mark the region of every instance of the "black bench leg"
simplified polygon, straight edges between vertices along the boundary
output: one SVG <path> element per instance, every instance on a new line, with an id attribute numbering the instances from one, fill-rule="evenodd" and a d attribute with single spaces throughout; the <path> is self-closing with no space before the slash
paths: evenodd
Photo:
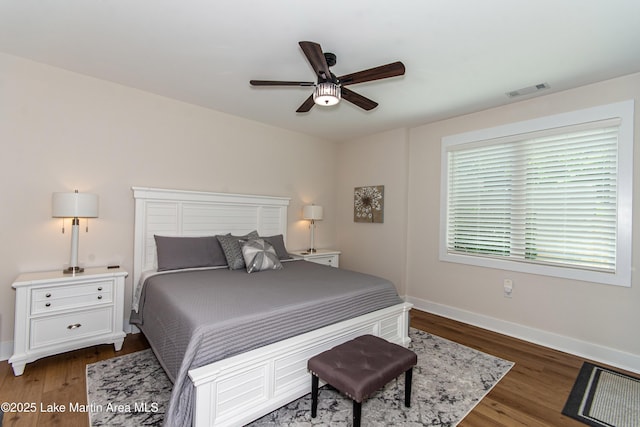
<path id="1" fill-rule="evenodd" d="M 412 373 L 413 367 L 410 367 L 405 373 L 405 407 L 410 407 L 411 394 L 412 378 Z"/>
<path id="2" fill-rule="evenodd" d="M 358 402 L 354 400 L 353 403 L 353 426 L 356 427 L 360 427 L 361 423 L 361 402 Z"/>
<path id="3" fill-rule="evenodd" d="M 315 418 L 317 414 L 318 395 L 319 377 L 317 376 L 312 374 L 312 399 L 311 418 Z"/>

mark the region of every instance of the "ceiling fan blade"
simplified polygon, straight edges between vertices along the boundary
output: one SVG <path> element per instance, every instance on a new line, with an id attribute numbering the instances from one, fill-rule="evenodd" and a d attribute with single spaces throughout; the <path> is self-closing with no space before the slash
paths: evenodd
<path id="1" fill-rule="evenodd" d="M 405 72 L 405 68 L 402 62 L 396 62 L 353 73 L 338 77 L 339 82 L 342 86 L 347 85 L 360 83 L 392 77 L 403 75 Z"/>
<path id="2" fill-rule="evenodd" d="M 300 41 L 299 44 L 312 67 L 318 76 L 319 76 L 325 80 L 331 80 L 331 73 L 325 57 L 321 47 L 318 43 L 307 41 Z"/>
<path id="3" fill-rule="evenodd" d="M 377 107 L 379 104 L 363 96 L 342 86 L 341 91 L 342 98 L 367 111 L 371 110 Z"/>
<path id="4" fill-rule="evenodd" d="M 298 113 L 302 113 L 310 111 L 311 109 L 315 104 L 313 97 L 313 95 L 310 95 L 296 111 Z"/>
<path id="5" fill-rule="evenodd" d="M 257 80 L 250 80 L 250 84 L 253 86 L 303 86 L 301 87 L 310 86 L 315 86 L 315 83 L 311 82 L 284 81 Z"/>

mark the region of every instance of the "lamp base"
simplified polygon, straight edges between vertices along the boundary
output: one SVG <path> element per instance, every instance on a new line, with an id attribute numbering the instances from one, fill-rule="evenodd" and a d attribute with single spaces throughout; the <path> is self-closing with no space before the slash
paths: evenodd
<path id="1" fill-rule="evenodd" d="M 63 270 L 63 273 L 66 274 L 73 274 L 80 273 L 84 272 L 84 268 L 76 266 L 74 267 L 68 267 L 68 268 Z"/>

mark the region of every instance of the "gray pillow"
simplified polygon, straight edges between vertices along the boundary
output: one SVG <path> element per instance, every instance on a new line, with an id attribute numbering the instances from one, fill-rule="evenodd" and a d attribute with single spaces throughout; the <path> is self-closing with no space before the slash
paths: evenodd
<path id="1" fill-rule="evenodd" d="M 281 269 L 282 266 L 274 248 L 271 244 L 264 239 L 260 238 L 241 242 L 241 248 L 246 267 L 247 272 L 251 273 L 255 271 L 259 271 L 277 269 Z"/>
<path id="2" fill-rule="evenodd" d="M 271 244 L 274 248 L 279 259 L 282 260 L 288 259 L 292 259 L 292 258 L 287 251 L 284 242 L 282 233 L 278 235 L 270 236 L 262 236 L 260 237 Z"/>
<path id="3" fill-rule="evenodd" d="M 226 265 L 226 259 L 220 244 L 215 236 L 199 237 L 180 237 L 162 236 L 154 235 L 157 252 L 158 271 L 162 271 L 188 268 L 222 266 Z"/>
<path id="4" fill-rule="evenodd" d="M 216 236 L 222 248 L 226 259 L 226 263 L 231 270 L 233 270 L 245 268 L 245 263 L 241 249 L 240 240 L 247 240 L 256 239 L 259 237 L 257 231 L 253 231 L 243 236 L 223 235 Z"/>

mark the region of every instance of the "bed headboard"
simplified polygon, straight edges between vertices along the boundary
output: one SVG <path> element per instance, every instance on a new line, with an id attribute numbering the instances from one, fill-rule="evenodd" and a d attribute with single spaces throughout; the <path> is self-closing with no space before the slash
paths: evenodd
<path id="1" fill-rule="evenodd" d="M 175 236 L 207 236 L 230 233 L 237 235 L 245 234 L 253 230 L 264 236 L 283 234 L 286 242 L 287 220 L 287 209 L 291 198 L 279 197 L 163 189 L 138 187 L 132 187 L 135 203 L 134 238 L 134 252 L 133 285 L 136 286 L 142 272 L 155 269 L 157 265 L 154 235 Z"/>

